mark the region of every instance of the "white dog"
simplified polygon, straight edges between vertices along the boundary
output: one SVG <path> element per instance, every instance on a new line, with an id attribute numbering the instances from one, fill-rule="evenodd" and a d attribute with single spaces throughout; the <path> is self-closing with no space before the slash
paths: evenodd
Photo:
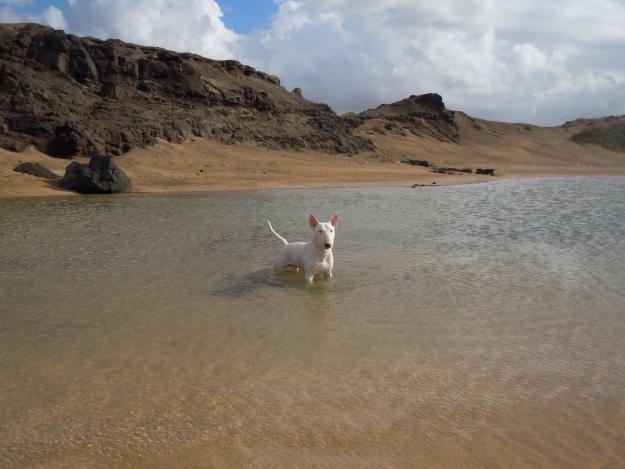
<path id="1" fill-rule="evenodd" d="M 338 223 L 338 217 L 335 213 L 329 222 L 325 222 L 319 223 L 314 215 L 310 215 L 309 221 L 310 227 L 313 232 L 312 240 L 308 242 L 296 242 L 290 243 L 284 238 L 275 232 L 271 224 L 267 219 L 269 227 L 273 234 L 283 242 L 284 246 L 278 255 L 274 263 L 274 270 L 281 270 L 288 266 L 303 270 L 306 283 L 311 284 L 316 274 L 322 274 L 328 278 L 332 278 L 333 262 L 333 257 L 332 248 L 334 243 L 335 233 L 335 229 Z"/>

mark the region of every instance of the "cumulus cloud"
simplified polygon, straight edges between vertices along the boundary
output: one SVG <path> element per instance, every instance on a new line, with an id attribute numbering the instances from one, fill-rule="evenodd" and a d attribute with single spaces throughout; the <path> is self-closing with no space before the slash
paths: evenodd
<path id="1" fill-rule="evenodd" d="M 213 58 L 230 58 L 229 45 L 238 38 L 236 34 L 225 26 L 222 19 L 223 13 L 218 3 L 214 0 L 69 0 L 65 12 L 54 6 L 50 6 L 45 10 L 36 14 L 24 13 L 15 7 L 28 5 L 31 0 L 12 0 L 0 2 L 0 22 L 36 22 L 46 24 L 59 29 L 66 29 L 76 34 L 107 38 L 112 37 L 139 44 L 158 46 L 179 51 L 188 51 L 197 53 Z"/>
<path id="2" fill-rule="evenodd" d="M 601 0 L 591 5 L 582 0 L 570 0 L 566 5 L 540 2 L 432 0 L 279 0 L 279 8 L 270 29 L 243 38 L 235 45 L 235 55 L 279 75 L 287 86 L 300 86 L 307 97 L 329 103 L 339 111 L 359 110 L 402 98 L 410 94 L 440 92 L 449 106 L 488 118 L 554 124 L 583 114 L 625 113 L 625 103 L 612 97 L 625 95 L 625 68 L 616 54 L 625 40 L 625 6 L 617 0 Z M 616 52 L 598 61 L 595 52 L 611 44 Z"/>
<path id="3" fill-rule="evenodd" d="M 194 52 L 213 58 L 235 58 L 281 77 L 287 87 L 302 87 L 305 97 L 330 104 L 337 112 L 358 111 L 419 93 L 436 92 L 442 94 L 448 106 L 484 118 L 545 124 L 558 124 L 575 117 L 625 113 L 625 65 L 621 58 L 625 43 L 625 6 L 622 0 L 570 0 L 564 4 L 560 2 L 497 0 L 275 0 L 277 11 L 268 28 L 245 35 L 238 35 L 225 26 L 218 0 L 69 0 L 63 12 L 52 6 L 37 15 L 18 14 L 19 7 L 33 0 L 8 0 L 0 3 L 0 21 L 38 21 L 79 34 L 118 38 L 132 42 Z"/>
<path id="4" fill-rule="evenodd" d="M 114 37 L 130 42 L 146 45 L 155 45 L 179 51 L 187 51 L 199 53 L 214 58 L 226 58 L 230 56 L 229 44 L 236 39 L 236 34 L 225 26 L 222 19 L 223 14 L 220 7 L 215 0 L 71 0 L 68 16 L 71 29 L 78 34 L 93 35 L 100 37 Z"/>
<path id="5" fill-rule="evenodd" d="M 63 12 L 55 6 L 49 6 L 41 15 L 42 19 L 42 23 L 49 25 L 54 28 L 59 29 L 67 29 L 67 24 Z"/>

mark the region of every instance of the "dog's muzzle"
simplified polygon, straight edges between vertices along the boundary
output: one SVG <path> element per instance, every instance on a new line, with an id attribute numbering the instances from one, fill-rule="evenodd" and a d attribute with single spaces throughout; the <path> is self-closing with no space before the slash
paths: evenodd
<path id="1" fill-rule="evenodd" d="M 325 247 L 326 249 L 330 249 L 332 246 L 331 244 L 327 243 L 325 243 Z"/>

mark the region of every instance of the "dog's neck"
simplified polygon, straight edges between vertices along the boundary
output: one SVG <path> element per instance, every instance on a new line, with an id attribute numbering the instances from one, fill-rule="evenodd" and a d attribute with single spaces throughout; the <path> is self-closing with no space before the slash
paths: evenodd
<path id="1" fill-rule="evenodd" d="M 326 259 L 331 253 L 333 248 L 327 249 L 325 247 L 319 246 L 315 243 L 313 238 L 309 243 L 308 243 L 317 260 L 322 261 Z"/>

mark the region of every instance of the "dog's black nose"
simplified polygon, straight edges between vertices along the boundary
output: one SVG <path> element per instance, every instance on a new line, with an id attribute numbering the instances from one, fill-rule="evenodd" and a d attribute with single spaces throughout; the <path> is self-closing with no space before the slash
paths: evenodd
<path id="1" fill-rule="evenodd" d="M 330 249 L 332 246 L 331 244 L 327 243 L 325 243 L 325 247 L 326 249 Z"/>

